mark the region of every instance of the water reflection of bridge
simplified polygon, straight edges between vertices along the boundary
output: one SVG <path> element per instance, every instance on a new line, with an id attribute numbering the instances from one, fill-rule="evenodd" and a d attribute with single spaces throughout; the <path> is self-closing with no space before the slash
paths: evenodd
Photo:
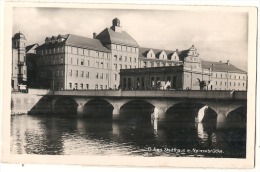
<path id="1" fill-rule="evenodd" d="M 227 121 L 238 122 L 246 124 L 247 92 L 241 91 L 196 91 L 188 90 L 182 91 L 162 90 L 158 91 L 144 90 L 140 91 L 102 90 L 73 90 L 63 91 L 52 91 L 42 98 L 34 110 L 38 107 L 38 111 L 47 111 L 47 108 L 51 113 L 58 114 L 63 114 L 88 118 L 111 119 L 120 119 L 125 118 L 129 119 L 135 116 L 135 119 L 131 119 L 133 123 L 137 122 L 134 120 L 151 120 L 151 114 L 153 114 L 156 108 L 159 122 L 165 122 L 174 121 L 183 124 L 186 122 L 193 122 L 198 116 L 198 111 L 203 107 L 207 106 L 209 107 L 205 112 L 203 119 L 204 122 L 211 122 L 224 124 Z"/>

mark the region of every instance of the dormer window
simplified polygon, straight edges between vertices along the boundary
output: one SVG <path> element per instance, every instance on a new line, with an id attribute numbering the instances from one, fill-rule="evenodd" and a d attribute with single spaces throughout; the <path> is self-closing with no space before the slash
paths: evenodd
<path id="1" fill-rule="evenodd" d="M 46 44 L 49 44 L 50 41 L 49 38 L 46 38 L 45 41 Z"/>

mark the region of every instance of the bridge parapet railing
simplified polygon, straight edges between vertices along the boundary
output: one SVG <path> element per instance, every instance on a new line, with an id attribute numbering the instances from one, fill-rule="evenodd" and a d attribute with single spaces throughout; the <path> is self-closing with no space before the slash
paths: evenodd
<path id="1" fill-rule="evenodd" d="M 79 96 L 100 97 L 140 97 L 161 98 L 166 98 L 164 97 L 173 98 L 189 98 L 210 99 L 247 99 L 247 92 L 245 91 L 233 91 L 215 90 L 210 91 L 190 90 L 123 90 L 125 91 L 117 90 L 63 90 L 59 91 L 49 92 L 48 96 L 49 95 L 62 96 Z"/>

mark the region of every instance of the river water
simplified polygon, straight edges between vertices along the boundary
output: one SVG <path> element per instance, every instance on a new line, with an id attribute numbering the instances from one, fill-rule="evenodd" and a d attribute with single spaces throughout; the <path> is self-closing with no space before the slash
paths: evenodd
<path id="1" fill-rule="evenodd" d="M 224 129 L 219 129 L 210 124 L 205 123 L 185 124 L 171 122 L 170 127 L 161 127 L 156 121 L 150 122 L 144 121 L 141 123 L 132 123 L 128 121 L 122 121 L 118 122 L 109 120 L 107 121 L 95 121 L 82 118 L 69 118 L 50 116 L 40 116 L 21 115 L 19 116 L 11 116 L 11 154 L 31 154 L 54 155 L 101 155 L 143 156 L 147 157 L 156 156 L 168 156 L 177 157 L 181 156 L 198 157 L 214 157 L 245 158 L 246 152 L 246 132 L 244 128 L 228 127 Z"/>

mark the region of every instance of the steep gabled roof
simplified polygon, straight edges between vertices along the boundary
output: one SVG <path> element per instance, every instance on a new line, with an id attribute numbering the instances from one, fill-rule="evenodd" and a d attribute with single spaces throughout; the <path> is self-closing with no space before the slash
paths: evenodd
<path id="1" fill-rule="evenodd" d="M 247 72 L 244 71 L 240 69 L 229 63 L 230 64 L 221 62 L 203 61 L 201 61 L 202 67 L 202 68 L 206 69 L 213 68 L 211 69 L 215 72 L 223 72 L 238 73 L 246 74 Z"/>
<path id="2" fill-rule="evenodd" d="M 91 49 L 98 51 L 106 52 L 110 52 L 107 48 L 103 46 L 101 42 L 97 39 L 93 39 L 89 38 L 76 35 L 70 34 L 65 42 L 66 45 L 76 46 L 79 47 Z"/>
<path id="3" fill-rule="evenodd" d="M 103 44 L 117 44 L 129 46 L 134 47 L 139 47 L 139 46 L 135 40 L 126 32 L 124 31 L 120 32 L 116 32 L 110 28 L 106 28 L 100 33 L 95 37 L 100 40 Z"/>
<path id="4" fill-rule="evenodd" d="M 37 49 L 43 49 L 51 47 L 53 47 L 61 45 L 68 45 L 78 47 L 85 48 L 98 51 L 105 52 L 111 52 L 105 47 L 104 47 L 100 41 L 96 39 L 93 39 L 81 36 L 70 34 L 66 34 L 68 35 L 61 35 L 57 36 L 60 37 L 65 38 L 65 40 L 61 42 L 57 42 L 54 44 L 50 44 L 52 43 L 47 44 L 45 43 L 38 47 Z"/>
<path id="5" fill-rule="evenodd" d="M 184 58 L 188 56 L 188 51 L 189 53 L 190 49 L 185 49 L 187 50 L 178 51 L 177 53 L 181 61 L 184 61 Z"/>
<path id="6" fill-rule="evenodd" d="M 26 46 L 26 53 L 30 51 L 30 50 L 34 48 L 35 49 L 40 45 L 36 44 L 38 43 Z"/>

